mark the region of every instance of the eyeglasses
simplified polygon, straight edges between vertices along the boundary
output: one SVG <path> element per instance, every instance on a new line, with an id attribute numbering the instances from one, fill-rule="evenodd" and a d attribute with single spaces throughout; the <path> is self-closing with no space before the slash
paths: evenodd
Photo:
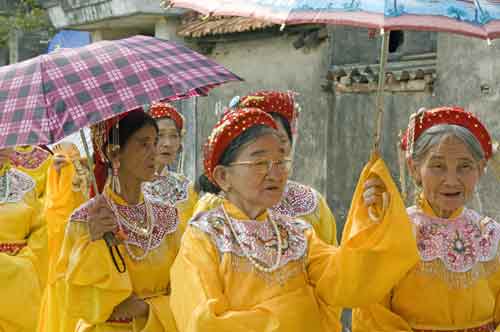
<path id="1" fill-rule="evenodd" d="M 229 166 L 248 166 L 252 168 L 256 172 L 260 174 L 268 174 L 275 166 L 279 170 L 285 172 L 290 172 L 292 165 L 292 159 L 281 159 L 279 160 L 267 160 L 247 161 L 235 162 L 228 165 Z"/>

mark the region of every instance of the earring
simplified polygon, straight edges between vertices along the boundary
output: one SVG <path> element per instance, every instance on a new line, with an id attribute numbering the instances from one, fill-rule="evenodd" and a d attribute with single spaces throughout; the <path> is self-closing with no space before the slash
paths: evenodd
<path id="1" fill-rule="evenodd" d="M 121 188 L 118 173 L 119 175 L 119 172 L 120 162 L 116 160 L 112 162 L 112 172 L 111 187 L 114 193 L 120 194 L 121 192 Z"/>

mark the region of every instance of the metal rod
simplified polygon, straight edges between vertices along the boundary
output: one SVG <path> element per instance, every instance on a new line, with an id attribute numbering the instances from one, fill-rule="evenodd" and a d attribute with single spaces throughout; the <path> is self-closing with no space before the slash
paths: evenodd
<path id="1" fill-rule="evenodd" d="M 96 180 L 94 173 L 94 166 L 93 159 L 90 153 L 90 152 L 85 135 L 84 130 L 82 129 L 78 132 L 80 132 L 80 137 L 83 144 L 84 149 L 87 156 L 87 162 L 90 168 L 90 174 L 91 180 L 94 190 L 96 197 L 99 193 Z"/>
<path id="2" fill-rule="evenodd" d="M 378 86 L 376 100 L 376 110 L 377 114 L 376 119 L 376 128 L 374 138 L 373 152 L 376 153 L 380 152 L 380 144 L 383 124 L 384 106 L 385 77 L 385 69 L 387 62 L 389 47 L 390 31 L 381 30 L 382 37 L 381 56 L 380 58 L 379 69 Z"/>

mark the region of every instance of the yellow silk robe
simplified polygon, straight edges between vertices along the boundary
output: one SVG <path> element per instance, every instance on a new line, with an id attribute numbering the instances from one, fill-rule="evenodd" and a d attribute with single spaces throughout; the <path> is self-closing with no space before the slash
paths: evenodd
<path id="1" fill-rule="evenodd" d="M 152 203 L 155 211 L 159 211 L 157 219 L 167 226 L 164 236 L 149 253 L 144 260 L 136 261 L 129 255 L 124 245 L 120 245 L 120 251 L 124 254 L 128 271 L 124 275 L 117 272 L 104 241 L 91 242 L 88 237 L 88 231 L 85 219 L 87 202 L 72 215 L 66 233 L 57 266 L 56 278 L 48 297 L 39 331 L 61 332 L 76 331 L 175 331 L 175 323 L 171 317 L 168 300 L 169 286 L 169 269 L 177 253 L 181 234 L 196 202 L 197 196 L 190 181 L 184 177 L 172 173 L 153 182 L 144 185 L 143 190 L 145 199 Z M 143 298 L 150 306 L 149 319 L 137 319 L 130 323 L 106 322 L 114 308 L 133 292 Z M 143 210 L 144 204 L 129 206 L 117 195 L 111 192 L 108 187 L 107 194 L 127 213 L 136 213 Z M 136 255 L 143 252 L 131 243 L 130 247 Z"/>
<path id="2" fill-rule="evenodd" d="M 408 211 L 416 232 L 417 242 L 421 258 L 417 265 L 391 290 L 380 303 L 353 311 L 353 331 L 359 332 L 370 331 L 396 332 L 422 330 L 454 331 L 483 326 L 493 322 L 494 327 L 500 320 L 500 259 L 499 255 L 500 225 L 491 219 L 480 215 L 474 211 L 467 209 L 458 210 L 448 219 L 437 217 L 425 199 L 421 207 L 410 207 Z"/>
<path id="3" fill-rule="evenodd" d="M 391 193 L 397 191 L 383 162 L 374 160 L 365 168 L 356 192 L 346 228 L 349 238 L 340 248 L 329 245 L 319 239 L 310 225 L 300 220 L 277 214 L 272 217 L 278 225 L 282 241 L 282 253 L 279 266 L 271 272 L 263 272 L 254 268 L 246 256 L 245 251 L 263 265 L 270 267 L 277 261 L 277 237 L 265 213 L 254 220 L 250 220 L 243 212 L 226 200 L 223 204 L 242 243 L 243 247 L 236 240 L 220 207 L 210 211 L 197 214 L 191 221 L 185 233 L 179 254 L 171 270 L 172 293 L 171 306 L 180 332 L 246 332 L 250 331 L 267 332 L 331 331 L 336 327 L 331 323 L 337 319 L 331 309 L 337 307 L 367 305 L 381 300 L 384 294 L 415 264 L 417 257 L 411 226 L 405 215 L 393 215 L 390 208 L 377 225 L 369 220 L 362 199 L 363 184 L 370 175 L 377 174 L 384 180 Z M 396 196 L 390 204 L 403 207 L 403 202 Z"/>
<path id="4" fill-rule="evenodd" d="M 52 156 L 48 151 L 36 146 L 17 146 L 15 149 L 11 157 L 11 161 L 14 167 L 27 174 L 35 180 L 37 197 L 43 202 L 45 195 L 47 176 L 48 169 L 51 163 Z"/>
<path id="5" fill-rule="evenodd" d="M 43 220 L 41 213 L 41 205 L 36 197 L 35 190 L 35 183 L 31 177 L 15 169 L 13 167 L 1 176 L 3 181 L 6 176 L 10 184 L 9 196 L 5 202 L 0 202 L 0 281 L 1 285 L 0 308 L 0 332 L 31 332 L 35 331 L 42 292 L 46 277 L 45 257 L 46 241 Z M 5 187 L 0 184 L 0 198 L 4 197 Z"/>
<path id="6" fill-rule="evenodd" d="M 73 185 L 73 181 L 76 174 L 75 168 L 71 160 L 67 159 L 67 164 L 61 168 L 59 174 L 54 167 L 50 166 L 48 170 L 47 179 L 45 203 L 45 214 L 47 222 L 49 249 L 49 280 L 53 280 L 55 276 L 55 266 L 57 262 L 64 237 L 64 232 L 69 218 L 74 210 L 84 203 L 87 199 L 87 194 L 78 190 L 74 190 Z"/>
<path id="7" fill-rule="evenodd" d="M 44 212 L 47 221 L 47 225 L 49 256 L 49 262 L 48 283 L 43 295 L 40 313 L 38 331 L 72 331 L 77 321 L 68 322 L 63 316 L 64 313 L 60 309 L 64 300 L 64 285 L 61 280 L 57 281 L 57 263 L 61 250 L 67 223 L 72 213 L 76 209 L 87 200 L 87 195 L 79 188 L 75 190 L 73 183 L 78 174 L 72 161 L 67 157 L 67 164 L 61 168 L 59 174 L 52 165 L 48 169 Z"/>
<path id="8" fill-rule="evenodd" d="M 324 197 L 314 189 L 305 185 L 292 181 L 288 181 L 284 191 L 282 201 L 270 211 L 280 213 L 295 218 L 301 219 L 312 225 L 318 237 L 328 244 L 337 245 L 336 221 Z M 223 200 L 220 196 L 208 193 L 202 196 L 195 207 L 194 215 L 200 212 L 208 211 L 220 206 Z"/>

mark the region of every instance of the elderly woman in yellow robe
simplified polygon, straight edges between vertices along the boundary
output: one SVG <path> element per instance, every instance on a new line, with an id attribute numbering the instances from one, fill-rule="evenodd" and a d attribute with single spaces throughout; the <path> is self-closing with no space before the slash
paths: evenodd
<path id="1" fill-rule="evenodd" d="M 500 331 L 500 259 L 499 255 L 500 225 L 492 219 L 464 206 L 472 196 L 488 161 L 493 155 L 491 136 L 481 122 L 472 114 L 457 107 L 443 107 L 429 110 L 422 110 L 413 115 L 402 145 L 405 151 L 410 172 L 421 193 L 417 197 L 417 204 L 407 210 L 415 232 L 420 261 L 388 292 L 380 303 L 354 310 L 353 316 L 353 331 L 413 332 L 436 331 L 459 332 L 485 332 Z M 367 203 L 371 203 L 375 196 L 367 194 Z"/>
<path id="2" fill-rule="evenodd" d="M 364 305 L 381 300 L 383 295 L 415 264 L 417 257 L 412 231 L 408 218 L 394 214 L 393 206 L 403 207 L 402 200 L 391 196 L 397 190 L 381 160 L 372 160 L 363 173 L 355 197 L 346 230 L 352 236 L 339 248 L 329 245 L 319 239 L 310 225 L 299 219 L 268 210 L 279 202 L 282 197 L 291 163 L 276 131 L 277 125 L 270 115 L 258 109 L 236 109 L 226 114 L 214 128 L 205 147 L 204 169 L 210 184 L 202 188 L 207 192 L 222 190 L 226 196 L 221 205 L 210 211 L 198 213 L 190 222 L 184 235 L 179 253 L 171 270 L 171 304 L 178 330 L 182 332 L 227 331 L 291 332 L 298 331 L 333 331 L 331 307 Z M 385 183 L 386 209 L 378 205 L 371 209 L 372 222 L 368 216 L 368 210 L 362 203 L 363 184 L 372 176 L 379 176 Z"/>
<path id="3" fill-rule="evenodd" d="M 198 200 L 198 193 L 195 191 L 193 183 L 185 176 L 181 173 L 183 164 L 182 139 L 185 134 L 185 122 L 184 118 L 175 107 L 168 103 L 164 102 L 157 102 L 152 105 L 149 111 L 150 115 L 156 120 L 159 128 L 159 134 L 156 171 L 158 179 L 145 185 L 146 190 L 154 192 L 156 197 L 163 201 L 173 202 L 178 209 L 182 223 L 180 227 L 182 231 L 186 228 L 186 223 L 191 217 L 193 213 L 194 207 Z M 176 161 L 178 158 L 177 172 L 172 171 L 171 169 Z"/>
<path id="4" fill-rule="evenodd" d="M 276 211 L 294 218 L 300 218 L 312 225 L 319 238 L 329 244 L 337 245 L 336 223 L 335 219 L 324 197 L 315 189 L 303 184 L 288 179 L 281 201 L 272 209 Z M 295 102 L 293 92 L 265 91 L 260 91 L 241 98 L 236 96 L 230 103 L 230 108 L 239 107 L 249 107 L 258 108 L 272 116 L 277 124 L 278 133 L 280 140 L 285 148 L 285 153 L 289 156 L 292 152 L 292 147 L 297 129 L 298 108 Z M 200 200 L 195 208 L 195 214 L 202 211 L 208 211 L 218 206 L 222 203 L 222 199 L 219 195 L 207 193 Z"/>
<path id="5" fill-rule="evenodd" d="M 70 217 L 57 267 L 57 283 L 61 291 L 56 297 L 56 302 L 49 306 L 45 331 L 118 331 L 176 331 L 175 323 L 171 314 L 169 302 L 170 285 L 169 270 L 177 254 L 181 233 L 179 225 L 183 222 L 174 201 L 161 201 L 155 193 L 143 187 L 143 183 L 153 180 L 155 172 L 155 160 L 158 136 L 158 128 L 155 120 L 142 111 L 137 110 L 127 113 L 119 119 L 108 121 L 93 129 L 94 151 L 98 151 L 96 160 L 103 162 L 96 165 L 98 186 L 102 193 L 78 208 Z M 112 169 L 110 177 L 106 176 L 106 165 Z M 114 240 L 108 237 L 109 232 L 115 233 Z M 185 191 L 178 196 L 186 196 Z M 107 177 L 107 185 L 103 184 Z"/>
<path id="6" fill-rule="evenodd" d="M 33 235 L 43 228 L 40 203 L 36 196 L 35 181 L 28 175 L 12 167 L 9 159 L 13 153 L 13 149 L 0 149 L 0 281 L 2 285 L 2 293 L 0 297 L 0 331 L 19 332 L 31 332 L 35 331 L 43 286 L 45 281 L 41 271 L 45 269 L 37 252 L 39 247 L 45 247 L 44 243 L 36 243 L 45 239 Z"/>

